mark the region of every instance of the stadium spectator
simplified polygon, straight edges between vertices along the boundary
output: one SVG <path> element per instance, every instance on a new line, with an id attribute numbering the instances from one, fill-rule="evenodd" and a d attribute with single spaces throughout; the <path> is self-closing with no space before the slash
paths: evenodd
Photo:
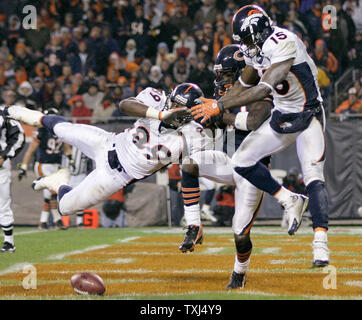
<path id="1" fill-rule="evenodd" d="M 362 100 L 357 98 L 357 91 L 355 87 L 353 87 L 348 90 L 348 99 L 344 101 L 340 104 L 336 110 L 337 115 L 338 114 L 344 114 L 348 115 L 349 114 L 362 113 Z"/>
<path id="2" fill-rule="evenodd" d="M 17 96 L 15 92 L 9 89 L 5 90 L 3 90 L 2 98 L 4 103 L 4 105 L 11 105 L 15 103 L 17 98 Z"/>
<path id="3" fill-rule="evenodd" d="M 326 45 L 325 41 L 321 40 L 323 39 L 318 39 L 315 43 L 315 48 L 312 54 L 312 57 L 315 62 L 317 66 L 322 68 L 328 73 L 329 77 L 331 77 L 332 79 L 333 74 L 337 72 L 338 68 L 338 62 L 336 58 L 333 53 L 329 51 Z"/>
<path id="4" fill-rule="evenodd" d="M 193 24 L 191 20 L 187 15 L 185 11 L 186 11 L 184 5 L 181 1 L 177 1 L 175 5 L 174 12 L 175 13 L 171 14 L 170 23 L 178 30 L 178 34 L 181 30 L 181 29 L 185 28 L 188 33 L 191 29 Z"/>
<path id="5" fill-rule="evenodd" d="M 68 100 L 68 104 L 72 106 L 72 110 L 71 115 L 75 120 L 76 123 L 85 124 L 90 124 L 91 120 L 87 118 L 91 118 L 92 114 L 92 110 L 87 107 L 84 103 L 83 99 L 81 95 L 75 95 L 69 102 Z M 81 118 L 81 119 L 77 119 L 77 118 Z M 84 118 L 86 118 L 87 119 L 82 119 Z"/>
<path id="6" fill-rule="evenodd" d="M 200 8 L 196 13 L 193 21 L 195 25 L 207 23 L 208 22 L 212 24 L 216 22 L 216 16 L 218 12 L 216 8 L 215 8 L 213 4 L 213 0 L 203 0 L 203 4 Z"/>
<path id="7" fill-rule="evenodd" d="M 89 54 L 88 50 L 87 49 L 87 44 L 85 41 L 81 41 L 78 43 L 77 50 L 79 52 L 71 54 L 69 58 L 69 62 L 72 70 L 72 74 L 81 73 L 84 77 L 87 73 L 88 75 L 89 70 L 93 70 L 95 69 L 95 65 L 96 63 L 94 54 Z"/>
<path id="8" fill-rule="evenodd" d="M 91 123 L 107 123 L 109 119 L 115 111 L 118 105 L 118 104 L 114 103 L 114 102 L 111 95 L 107 93 L 103 98 L 100 104 L 96 106 L 97 107 L 93 110 Z"/>
<path id="9" fill-rule="evenodd" d="M 175 63 L 173 69 L 173 76 L 177 83 L 179 83 L 186 82 L 189 77 L 190 73 L 190 67 L 189 63 L 186 59 L 186 57 L 182 54 L 181 54 Z"/>
<path id="10" fill-rule="evenodd" d="M 35 110 L 37 109 L 37 105 L 33 95 L 33 89 L 31 85 L 28 81 L 24 81 L 18 88 L 17 93 L 18 91 L 18 97 L 16 102 L 21 104 L 30 109 Z"/>
<path id="11" fill-rule="evenodd" d="M 159 66 L 155 65 L 151 67 L 149 79 L 150 83 L 152 87 L 160 88 L 161 86 L 161 82 L 163 78 L 163 73 L 162 75 L 161 69 Z"/>
<path id="12" fill-rule="evenodd" d="M 176 40 L 179 33 L 179 29 L 174 24 L 170 22 L 170 17 L 165 12 L 162 16 L 161 21 L 161 25 L 156 28 L 153 31 L 155 35 L 155 39 L 157 43 L 161 43 L 163 42 L 167 44 L 168 48 L 173 48 L 173 46 Z"/>
<path id="13" fill-rule="evenodd" d="M 173 52 L 178 58 L 182 54 L 187 58 L 190 56 L 195 56 L 196 54 L 196 45 L 195 41 L 192 37 L 188 35 L 188 33 L 185 29 L 181 29 L 179 37 L 179 40 L 174 44 L 173 48 Z"/>
<path id="14" fill-rule="evenodd" d="M 99 91 L 98 87 L 96 82 L 93 81 L 89 83 L 89 84 L 87 92 L 82 95 L 83 100 L 85 104 L 89 109 L 93 111 L 99 107 L 100 106 L 105 94 L 104 93 Z"/>
<path id="15" fill-rule="evenodd" d="M 63 99 L 63 95 L 61 90 L 58 89 L 54 92 L 52 101 L 48 102 L 43 110 L 45 110 L 53 108 L 57 109 L 60 115 L 66 116 L 70 116 L 71 115 L 71 111 L 70 106 L 66 103 L 65 103 Z"/>
<path id="16" fill-rule="evenodd" d="M 221 20 L 216 22 L 216 31 L 214 35 L 213 42 L 213 59 L 215 59 L 219 51 L 225 46 L 226 46 L 233 43 L 231 39 L 227 34 L 225 30 L 225 24 L 224 20 Z"/>

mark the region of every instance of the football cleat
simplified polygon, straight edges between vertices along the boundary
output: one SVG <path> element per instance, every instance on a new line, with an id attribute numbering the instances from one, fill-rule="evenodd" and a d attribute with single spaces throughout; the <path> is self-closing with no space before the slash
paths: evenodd
<path id="1" fill-rule="evenodd" d="M 320 231 L 316 231 L 318 232 L 315 232 L 314 240 L 312 245 L 313 249 L 313 267 L 324 267 L 328 265 L 329 263 L 329 254 L 330 252 L 328 248 L 327 232 Z"/>
<path id="2" fill-rule="evenodd" d="M 41 230 L 47 230 L 48 228 L 48 226 L 46 222 L 43 222 L 39 224 L 38 228 Z"/>
<path id="3" fill-rule="evenodd" d="M 186 228 L 188 228 L 188 230 L 184 239 L 182 243 L 178 249 L 184 253 L 188 251 L 193 252 L 196 244 L 202 244 L 203 240 L 203 230 L 202 225 L 198 226 L 194 225 L 190 225 Z"/>
<path id="4" fill-rule="evenodd" d="M 4 242 L 3 246 L 1 250 L 1 252 L 7 252 L 14 253 L 16 249 L 16 247 L 12 244 L 8 242 Z"/>
<path id="5" fill-rule="evenodd" d="M 236 289 L 241 289 L 245 287 L 247 275 L 248 274 L 244 273 L 240 274 L 233 271 L 231 277 L 230 276 L 230 281 L 226 288 L 227 290 Z"/>
<path id="6" fill-rule="evenodd" d="M 67 227 L 63 224 L 63 223 L 61 219 L 60 219 L 56 222 L 55 223 L 55 227 L 59 230 L 66 230 L 69 228 Z"/>
<path id="7" fill-rule="evenodd" d="M 303 195 L 296 194 L 292 194 L 288 199 L 282 202 L 281 203 L 281 204 L 284 208 L 284 213 L 288 218 L 288 234 L 293 236 L 300 226 L 302 221 L 303 215 L 307 208 L 309 199 Z"/>
<path id="8" fill-rule="evenodd" d="M 39 191 L 44 189 L 48 189 L 58 193 L 59 188 L 63 185 L 67 185 L 69 183 L 70 173 L 70 172 L 68 168 L 63 168 L 48 176 L 41 177 L 33 181 L 32 186 L 32 187 L 35 191 Z"/>
<path id="9" fill-rule="evenodd" d="M 8 117 L 19 121 L 32 126 L 39 127 L 41 126 L 41 120 L 44 115 L 42 112 L 36 110 L 32 110 L 22 106 L 18 105 L 13 105 L 6 108 L 5 107 L 5 111 Z"/>

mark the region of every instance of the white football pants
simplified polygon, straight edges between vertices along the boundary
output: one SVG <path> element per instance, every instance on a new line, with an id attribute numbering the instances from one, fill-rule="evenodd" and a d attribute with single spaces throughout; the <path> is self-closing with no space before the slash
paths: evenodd
<path id="1" fill-rule="evenodd" d="M 115 134 L 114 134 L 93 126 L 80 124 L 74 124 L 66 122 L 62 122 L 55 125 L 53 130 L 57 136 L 65 142 L 77 148 L 88 157 L 95 161 L 96 167 L 88 176 L 69 192 L 65 193 L 59 202 L 59 209 L 62 215 L 69 215 L 84 210 L 93 206 L 104 200 L 114 193 L 124 187 L 133 180 L 125 171 L 120 172 L 115 169 L 111 169 L 108 160 L 108 151 L 115 149 Z"/>
<path id="2" fill-rule="evenodd" d="M 14 222 L 13 212 L 11 208 L 11 194 L 10 190 L 11 184 L 11 168 L 10 161 L 8 158 L 3 164 L 0 170 L 0 226 L 7 226 L 13 224 Z"/>
<path id="3" fill-rule="evenodd" d="M 265 157 L 279 152 L 286 148 L 295 141 L 296 143 L 297 154 L 301 165 L 304 182 L 306 186 L 313 181 L 318 180 L 324 181 L 324 176 L 323 172 L 324 164 L 324 154 L 325 148 L 324 129 L 319 121 L 314 116 L 309 126 L 305 131 L 288 134 L 279 134 L 272 129 L 269 124 L 270 118 L 261 125 L 256 131 L 252 131 L 244 140 L 232 158 L 232 163 L 234 167 L 248 167 L 252 166 Z"/>

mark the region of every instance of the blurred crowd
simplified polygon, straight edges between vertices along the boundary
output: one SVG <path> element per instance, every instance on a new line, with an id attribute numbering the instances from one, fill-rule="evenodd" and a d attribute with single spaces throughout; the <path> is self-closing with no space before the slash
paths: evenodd
<path id="1" fill-rule="evenodd" d="M 232 43 L 231 21 L 234 14 L 241 6 L 254 3 L 263 7 L 277 24 L 294 32 L 303 40 L 319 69 L 319 80 L 325 99 L 330 93 L 333 82 L 349 67 L 361 68 L 362 10 L 361 1 L 328 1 L 306 0 L 299 1 L 279 0 L 270 1 L 198 0 L 15 0 L 0 2 L 0 79 L 2 104 L 22 103 L 32 109 L 58 108 L 64 116 L 75 117 L 82 123 L 107 122 L 110 117 L 122 116 L 117 107 L 119 100 L 135 95 L 148 85 L 170 92 L 176 84 L 186 81 L 195 82 L 201 87 L 207 97 L 211 97 L 213 93 L 213 62 L 219 50 L 224 46 Z M 23 7 L 32 3 L 37 9 L 37 29 L 26 30 L 22 27 Z M 336 8 L 336 20 L 337 28 L 333 28 L 334 18 L 322 10 L 329 4 Z"/>

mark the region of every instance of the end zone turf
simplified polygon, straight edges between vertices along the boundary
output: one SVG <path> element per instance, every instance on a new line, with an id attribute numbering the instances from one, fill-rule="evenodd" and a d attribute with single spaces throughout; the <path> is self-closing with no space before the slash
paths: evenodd
<path id="1" fill-rule="evenodd" d="M 225 291 L 234 262 L 234 247 L 232 234 L 229 229 L 205 227 L 205 242 L 192 253 L 183 254 L 179 252 L 178 247 L 183 238 L 184 230 L 165 228 L 141 228 L 107 229 L 55 231 L 40 232 L 34 229 L 17 228 L 15 236 L 17 251 L 13 254 L 2 254 L 0 262 L 0 299 L 192 299 L 362 299 L 362 235 L 361 228 L 342 228 L 332 227 L 329 233 L 329 244 L 331 251 L 330 268 L 318 269 L 311 268 L 312 256 L 311 244 L 313 236 L 310 229 L 302 229 L 293 238 L 277 227 L 254 227 L 252 231 L 253 251 L 246 289 L 230 292 Z M 76 295 L 69 284 L 72 274 L 83 271 L 96 272 L 103 278 L 107 288 L 104 297 L 85 297 Z M 27 265 L 34 266 L 36 281 L 36 289 L 24 289 L 23 282 L 30 273 L 22 273 Z"/>

